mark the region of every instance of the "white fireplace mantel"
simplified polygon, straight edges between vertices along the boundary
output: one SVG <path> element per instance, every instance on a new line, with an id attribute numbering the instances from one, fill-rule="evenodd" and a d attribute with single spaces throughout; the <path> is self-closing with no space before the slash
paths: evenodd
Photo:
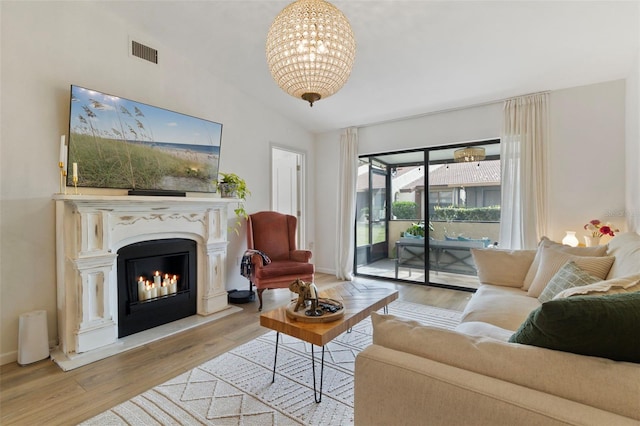
<path id="1" fill-rule="evenodd" d="M 227 242 L 227 205 L 238 200 L 206 197 L 70 195 L 57 194 L 53 197 L 56 203 L 57 302 L 58 316 L 59 350 L 69 357 L 98 349 L 116 342 L 118 337 L 117 276 L 117 253 L 120 248 L 136 242 L 169 238 L 185 238 L 197 242 L 197 315 L 205 316 L 227 309 L 227 293 L 225 287 L 225 273 Z"/>

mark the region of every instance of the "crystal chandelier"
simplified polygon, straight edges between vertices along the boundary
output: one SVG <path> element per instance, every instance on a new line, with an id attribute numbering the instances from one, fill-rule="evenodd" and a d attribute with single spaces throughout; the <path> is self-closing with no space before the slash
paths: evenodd
<path id="1" fill-rule="evenodd" d="M 485 159 L 485 148 L 481 147 L 465 147 L 454 151 L 454 162 L 468 162 L 481 161 Z"/>
<path id="2" fill-rule="evenodd" d="M 350 74 L 355 56 L 355 39 L 348 20 L 340 10 L 325 0 L 298 0 L 283 9 L 273 22 L 268 33 L 266 44 L 266 57 L 271 74 L 278 85 L 291 96 L 308 101 L 312 107 L 314 102 L 330 96 L 338 91 L 346 82 Z"/>

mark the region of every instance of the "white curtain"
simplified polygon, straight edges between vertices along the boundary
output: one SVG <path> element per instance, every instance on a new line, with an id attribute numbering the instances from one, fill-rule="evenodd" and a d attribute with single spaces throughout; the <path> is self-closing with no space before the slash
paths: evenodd
<path id="1" fill-rule="evenodd" d="M 507 249 L 526 249 L 535 248 L 540 238 L 546 234 L 546 154 L 549 135 L 548 125 L 549 121 L 549 93 L 541 93 L 505 100 L 501 144 L 502 186 L 501 217 L 499 247 Z"/>
<path id="2" fill-rule="evenodd" d="M 336 277 L 343 280 L 352 280 L 354 249 L 354 222 L 356 206 L 356 192 L 358 161 L 358 141 L 357 128 L 350 128 L 343 131 L 340 141 L 340 151 L 338 185 L 337 191 L 336 244 Z"/>

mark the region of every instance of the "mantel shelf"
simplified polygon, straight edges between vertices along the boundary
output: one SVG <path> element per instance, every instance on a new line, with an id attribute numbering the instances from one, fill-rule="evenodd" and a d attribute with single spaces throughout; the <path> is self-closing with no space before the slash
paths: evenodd
<path id="1" fill-rule="evenodd" d="M 56 201 L 62 201 L 73 202 L 79 204 L 103 204 L 116 203 L 121 204 L 125 203 L 130 204 L 147 204 L 151 203 L 174 204 L 180 205 L 185 204 L 220 204 L 227 203 L 227 204 L 240 202 L 241 200 L 236 198 L 208 197 L 193 197 L 189 196 L 185 197 L 161 196 L 113 195 L 105 195 L 83 194 L 76 195 L 66 194 L 54 194 L 52 198 Z"/>

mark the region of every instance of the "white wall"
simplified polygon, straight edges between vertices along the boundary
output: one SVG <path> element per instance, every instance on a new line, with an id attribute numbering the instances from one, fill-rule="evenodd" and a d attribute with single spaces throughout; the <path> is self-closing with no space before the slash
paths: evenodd
<path id="1" fill-rule="evenodd" d="M 626 128 L 627 133 L 626 140 L 626 159 L 627 187 L 626 191 L 627 203 L 627 211 L 626 209 L 627 222 L 630 230 L 640 233 L 640 47 L 636 54 L 635 61 L 627 81 Z M 638 27 L 638 38 L 640 41 L 640 24 Z"/>
<path id="2" fill-rule="evenodd" d="M 444 145 L 454 143 L 481 140 L 499 137 L 501 123 L 495 119 L 496 116 L 501 117 L 502 105 L 498 103 L 490 104 L 445 112 L 369 126 L 359 129 L 359 151 L 362 155 L 397 150 Z"/>
<path id="3" fill-rule="evenodd" d="M 253 194 L 246 205 L 248 212 L 269 209 L 270 203 L 270 170 L 270 142 L 313 154 L 313 137 L 309 133 L 192 63 L 187 62 L 176 52 L 166 48 L 90 2 L 1 2 L 1 100 L 2 122 L 0 137 L 1 170 L 0 247 L 0 282 L 1 314 L 0 364 L 16 360 L 18 318 L 21 313 L 44 308 L 47 312 L 50 341 L 57 337 L 54 204 L 50 197 L 58 191 L 58 171 L 57 166 L 60 135 L 68 132 L 69 86 L 75 84 L 191 115 L 223 123 L 220 170 L 234 172 L 245 178 Z M 236 261 L 246 246 L 244 233 L 238 238 L 232 232 L 227 265 L 228 289 L 249 287 L 247 280 L 240 276 Z M 160 50 L 160 66 L 127 55 L 130 35 Z M 313 200 L 314 163 L 308 165 L 309 199 Z M 311 214 L 307 219 L 307 238 L 313 242 L 315 225 Z"/>
<path id="4" fill-rule="evenodd" d="M 595 218 L 610 220 L 620 227 L 625 229 L 624 218 L 612 216 L 625 208 L 625 81 L 620 80 L 555 91 L 550 94 L 551 113 L 550 136 L 549 205 L 548 236 L 555 240 L 561 240 L 566 230 L 580 230 L 583 223 Z M 499 137 L 502 118 L 502 102 L 364 127 L 358 130 L 360 155 Z M 316 152 L 316 197 L 319 216 L 325 214 L 316 224 L 316 235 L 327 237 L 317 242 L 315 253 L 317 270 L 333 273 L 335 248 L 337 171 L 339 151 L 339 132 L 330 132 L 318 136 L 318 145 L 323 149 Z"/>
<path id="5" fill-rule="evenodd" d="M 587 233 L 581 227 L 593 218 L 610 222 L 622 230 L 627 229 L 625 216 L 625 80 L 611 82 L 555 91 L 551 95 L 551 138 L 548 157 L 549 165 L 549 238 L 560 241 L 566 230 L 576 231 L 579 239 Z"/>

